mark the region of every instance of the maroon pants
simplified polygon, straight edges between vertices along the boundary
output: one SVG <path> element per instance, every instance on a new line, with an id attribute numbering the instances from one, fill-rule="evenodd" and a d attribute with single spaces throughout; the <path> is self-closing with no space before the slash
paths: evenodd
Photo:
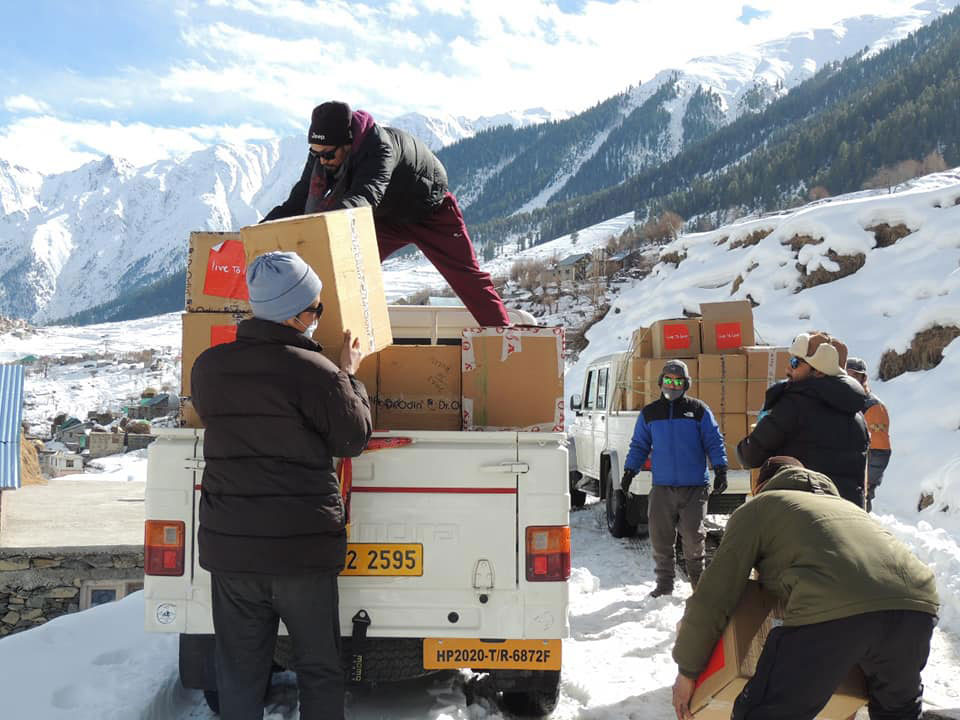
<path id="1" fill-rule="evenodd" d="M 448 192 L 434 214 L 422 222 L 404 224 L 376 221 L 376 230 L 381 262 L 397 250 L 411 243 L 418 247 L 445 279 L 481 326 L 505 326 L 510 324 L 506 310 L 489 274 L 480 270 L 474 250 L 460 209 L 454 196 Z"/>

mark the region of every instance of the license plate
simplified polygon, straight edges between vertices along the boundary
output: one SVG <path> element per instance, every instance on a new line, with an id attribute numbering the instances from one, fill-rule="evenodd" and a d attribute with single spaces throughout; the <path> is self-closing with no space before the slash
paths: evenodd
<path id="1" fill-rule="evenodd" d="M 349 576 L 423 576 L 423 544 L 406 544 L 348 543 L 345 566 L 340 575 Z"/>
<path id="2" fill-rule="evenodd" d="M 437 638 L 425 638 L 423 645 L 423 665 L 425 669 L 451 669 L 462 668 L 485 669 L 510 669 L 561 670 L 561 639 L 541 640 L 492 640 Z"/>

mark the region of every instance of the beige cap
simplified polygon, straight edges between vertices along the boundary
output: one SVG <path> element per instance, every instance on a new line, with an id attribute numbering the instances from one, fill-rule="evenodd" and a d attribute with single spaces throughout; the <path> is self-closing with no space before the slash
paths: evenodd
<path id="1" fill-rule="evenodd" d="M 834 376 L 843 375 L 848 353 L 847 348 L 843 343 L 825 333 L 819 332 L 802 333 L 795 338 L 790 348 L 790 353 L 804 360 L 816 370 L 826 375 Z"/>

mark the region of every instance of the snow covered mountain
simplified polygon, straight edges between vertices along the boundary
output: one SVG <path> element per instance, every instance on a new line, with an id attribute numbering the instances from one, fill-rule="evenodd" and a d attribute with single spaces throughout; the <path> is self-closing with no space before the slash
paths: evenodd
<path id="1" fill-rule="evenodd" d="M 408 113 L 389 120 L 385 124 L 409 132 L 422 140 L 434 151 L 487 129 L 507 125 L 520 128 L 547 122 L 561 120 L 569 117 L 574 113 L 562 111 L 551 111 L 544 108 L 535 108 L 522 111 L 505 113 L 471 119 L 449 115 L 426 115 L 419 113 Z"/>
<path id="2" fill-rule="evenodd" d="M 249 225 L 285 197 L 305 160 L 302 136 L 241 146 L 217 145 L 181 158 L 138 168 L 110 156 L 66 173 L 44 177 L 0 161 L 0 313 L 41 323 L 61 320 L 106 302 L 154 302 L 129 296 L 152 283 L 170 279 L 184 269 L 187 237 L 191 230 L 223 230 Z M 630 137 L 604 151 L 636 155 L 621 163 L 623 172 L 667 158 L 682 146 L 684 119 L 701 86 L 717 94 L 723 116 L 704 119 L 721 125 L 739 113 L 755 109 L 807 77 L 824 64 L 869 46 L 875 52 L 951 9 L 956 0 L 920 0 L 907 15 L 892 17 L 868 16 L 850 19 L 828 29 L 804 32 L 726 57 L 694 59 L 677 71 L 666 70 L 644 84 L 603 103 L 603 117 L 590 120 L 598 129 L 572 139 L 555 175 L 541 178 L 542 186 L 520 205 L 498 215 L 545 206 L 590 161 L 609 137 L 620 131 L 623 120 L 653 97 L 666 79 L 676 77 L 677 95 L 662 104 L 669 115 L 666 132 L 630 148 Z M 409 115 L 399 119 L 430 143 L 441 143 L 506 123 L 518 128 L 515 133 L 542 134 L 523 124 L 556 117 L 539 109 L 472 120 Z M 465 164 L 445 157 L 455 190 L 466 208 L 498 170 L 472 161 Z M 571 186 L 564 191 L 589 193 L 597 188 Z M 576 123 L 595 108 L 565 122 Z M 466 142 L 456 147 L 469 154 Z M 553 132 L 565 121 L 549 126 Z"/>

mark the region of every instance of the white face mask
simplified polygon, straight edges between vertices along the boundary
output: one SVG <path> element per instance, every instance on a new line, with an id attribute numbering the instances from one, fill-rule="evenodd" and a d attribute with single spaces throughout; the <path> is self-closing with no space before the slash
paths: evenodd
<path id="1" fill-rule="evenodd" d="M 298 318 L 294 318 L 298 325 L 302 326 L 302 334 L 311 339 L 318 326 L 318 321 L 316 318 L 309 326 L 305 326 Z"/>

